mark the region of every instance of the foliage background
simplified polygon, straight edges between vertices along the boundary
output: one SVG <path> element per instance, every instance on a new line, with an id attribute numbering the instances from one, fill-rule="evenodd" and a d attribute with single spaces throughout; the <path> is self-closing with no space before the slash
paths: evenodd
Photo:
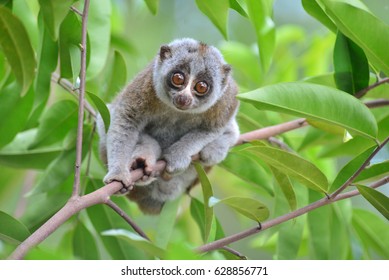
<path id="1" fill-rule="evenodd" d="M 19 75 L 7 52 L 3 40 L 0 56 L 0 183 L 0 257 L 6 258 L 19 242 L 35 230 L 64 204 L 72 192 L 77 114 L 77 100 L 50 75 L 54 71 L 75 85 L 79 71 L 79 44 L 81 29 L 80 17 L 68 8 L 72 5 L 82 11 L 82 1 L 34 1 L 1 1 L 1 27 L 6 26 L 9 10 L 27 32 L 24 37 L 15 29 L 23 43 L 14 47 L 15 58 L 22 61 Z M 219 47 L 234 70 L 234 75 L 243 93 L 268 85 L 305 80 L 336 88 L 333 78 L 334 66 L 333 56 L 336 34 L 308 15 L 300 1 L 257 1 L 269 8 L 262 14 L 274 20 L 275 46 L 270 46 L 265 56 L 259 56 L 256 44 L 260 37 L 253 26 L 262 20 L 243 16 L 233 9 L 224 12 L 229 15 L 227 29 L 217 22 L 224 8 L 244 1 L 118 1 L 91 1 L 88 25 L 89 45 L 87 79 L 87 90 L 107 102 L 140 70 L 154 57 L 160 45 L 180 37 L 192 37 Z M 113 198 L 153 240 L 152 245 L 134 236 L 128 224 L 104 205 L 92 206 L 74 217 L 27 255 L 27 259 L 148 259 L 159 255 L 158 248 L 168 248 L 165 258 L 172 259 L 200 258 L 191 249 L 204 243 L 204 222 L 206 214 L 202 213 L 202 191 L 199 187 L 179 201 L 170 203 L 161 217 L 143 216 L 136 207 L 120 196 Z M 387 220 L 361 196 L 323 207 L 252 237 L 234 243 L 231 247 L 252 259 L 389 259 L 389 226 Z M 273 218 L 321 198 L 323 194 L 302 185 L 293 176 L 287 177 L 292 189 L 286 197 L 268 166 L 253 155 L 244 155 L 237 148 L 221 166 L 215 167 L 209 176 L 215 198 L 249 197 L 265 204 Z M 279 138 L 303 158 L 311 162 L 332 182 L 345 164 L 371 146 L 372 142 L 358 136 L 343 144 L 343 129 L 340 135 L 335 127 L 327 122 L 317 128 L 307 127 L 284 134 Z M 85 193 L 102 186 L 101 180 L 105 171 L 97 156 L 97 137 L 93 132 L 93 118 L 87 114 L 85 121 L 83 184 Z M 210 239 L 231 234 L 255 225 L 256 221 L 249 219 L 227 205 L 220 203 L 213 207 L 220 226 L 214 226 Z M 239 117 L 241 130 L 245 132 L 294 119 L 290 114 L 255 109 L 243 101 Z M 389 115 L 387 107 L 371 110 L 379 124 L 378 138 L 381 142 L 388 135 Z M 383 22 L 389 23 L 386 13 L 389 8 L 389 1 L 365 0 L 365 5 Z M 385 147 L 372 162 L 382 167 L 371 177 L 381 178 L 388 173 L 389 148 Z M 366 99 L 389 98 L 389 85 L 385 84 L 369 92 Z M 200 11 L 205 2 L 211 7 L 223 2 L 214 19 Z M 220 259 L 237 257 L 221 250 L 209 253 L 201 258 Z M 379 71 L 382 78 L 388 75 L 387 69 L 371 68 L 369 84 L 375 83 Z M 386 185 L 378 191 L 388 194 L 389 189 Z M 361 1 L 348 0 L 344 1 L 359 6 Z M 382 38 L 382 47 L 388 42 L 389 38 Z M 351 120 L 355 124 L 363 120 Z M 272 59 L 271 65 L 265 58 Z"/>

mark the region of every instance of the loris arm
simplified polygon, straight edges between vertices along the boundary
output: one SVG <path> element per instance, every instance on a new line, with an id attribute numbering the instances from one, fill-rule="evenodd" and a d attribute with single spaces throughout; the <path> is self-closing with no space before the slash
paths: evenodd
<path id="1" fill-rule="evenodd" d="M 167 163 L 165 171 L 169 174 L 178 174 L 186 170 L 189 166 L 191 162 L 192 156 L 198 154 L 205 146 L 213 141 L 223 134 L 223 130 L 219 129 L 214 131 L 196 130 L 186 134 L 164 151 L 163 156 Z"/>
<path id="2" fill-rule="evenodd" d="M 108 172 L 103 181 L 107 184 L 113 181 L 120 181 L 127 188 L 132 184 L 132 180 L 129 168 L 133 152 L 139 136 L 139 125 L 132 119 L 124 113 L 124 109 L 120 107 L 111 109 L 111 122 L 107 137 L 107 148 Z"/>

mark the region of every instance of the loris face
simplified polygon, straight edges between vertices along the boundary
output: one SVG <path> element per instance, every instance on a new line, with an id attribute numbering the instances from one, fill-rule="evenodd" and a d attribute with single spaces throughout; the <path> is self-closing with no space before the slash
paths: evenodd
<path id="1" fill-rule="evenodd" d="M 174 41 L 168 45 L 162 46 L 155 62 L 153 74 L 153 80 L 157 95 L 161 101 L 172 108 L 179 111 L 191 113 L 200 113 L 209 109 L 222 96 L 229 77 L 231 68 L 224 60 L 220 52 L 215 48 L 191 39 L 183 39 Z"/>

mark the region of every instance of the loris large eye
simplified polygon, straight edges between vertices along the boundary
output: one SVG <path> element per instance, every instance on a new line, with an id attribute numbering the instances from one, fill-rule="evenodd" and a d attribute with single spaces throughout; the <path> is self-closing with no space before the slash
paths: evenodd
<path id="1" fill-rule="evenodd" d="M 173 85 L 174 86 L 178 87 L 182 86 L 185 82 L 185 77 L 183 73 L 179 72 L 175 72 L 175 74 L 174 72 L 171 78 L 171 81 Z"/>
<path id="2" fill-rule="evenodd" d="M 201 96 L 205 95 L 208 91 L 209 86 L 208 85 L 205 81 L 201 81 L 196 83 L 194 88 L 195 90 L 197 95 Z"/>

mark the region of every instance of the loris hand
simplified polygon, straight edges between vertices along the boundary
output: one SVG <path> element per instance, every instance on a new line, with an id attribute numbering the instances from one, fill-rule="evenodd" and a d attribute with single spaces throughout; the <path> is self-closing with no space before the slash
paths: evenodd
<path id="1" fill-rule="evenodd" d="M 226 157 L 228 152 L 229 146 L 225 145 L 219 145 L 222 144 L 217 141 L 214 141 L 207 145 L 200 153 L 200 159 L 201 163 L 205 166 L 212 166 L 217 164 L 224 160 Z"/>
<path id="2" fill-rule="evenodd" d="M 166 167 L 162 175 L 163 179 L 168 180 L 169 180 L 174 176 L 179 174 L 185 171 L 189 166 L 191 162 L 191 155 L 190 155 L 176 151 L 168 151 L 163 157 L 166 161 L 167 162 Z"/>

